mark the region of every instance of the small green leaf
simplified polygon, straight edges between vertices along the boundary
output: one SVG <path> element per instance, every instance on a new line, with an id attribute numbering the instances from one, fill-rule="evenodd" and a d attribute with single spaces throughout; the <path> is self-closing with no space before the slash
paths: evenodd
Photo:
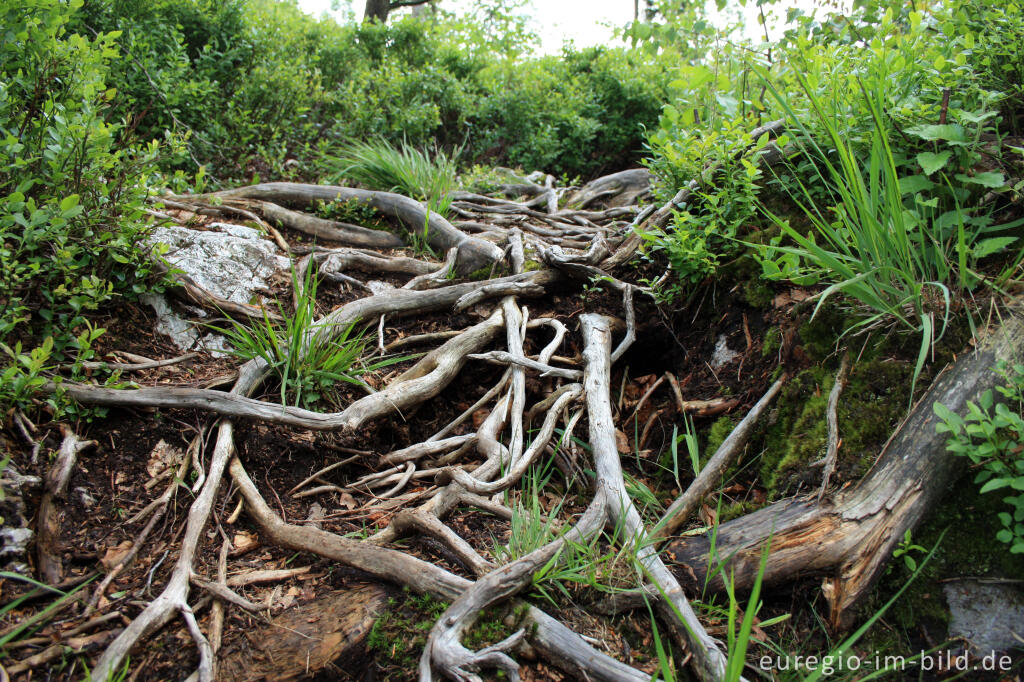
<path id="1" fill-rule="evenodd" d="M 919 192 L 929 190 L 934 188 L 935 184 L 924 175 L 913 175 L 899 178 L 899 185 L 901 195 L 913 194 Z"/>
<path id="2" fill-rule="evenodd" d="M 927 152 L 923 152 L 917 155 L 917 160 L 925 174 L 929 176 L 945 167 L 952 155 L 952 151 L 944 151 L 939 153 Z"/>
<path id="3" fill-rule="evenodd" d="M 963 182 L 977 184 L 987 188 L 997 189 L 1002 187 L 1006 184 L 1005 177 L 1002 173 L 994 172 L 983 172 L 970 176 L 962 174 L 958 174 L 954 177 Z"/>
<path id="4" fill-rule="evenodd" d="M 981 487 L 980 493 L 985 493 L 994 490 L 1000 489 L 1008 486 L 1010 482 L 1008 479 L 1002 478 L 995 478 L 990 480 Z"/>

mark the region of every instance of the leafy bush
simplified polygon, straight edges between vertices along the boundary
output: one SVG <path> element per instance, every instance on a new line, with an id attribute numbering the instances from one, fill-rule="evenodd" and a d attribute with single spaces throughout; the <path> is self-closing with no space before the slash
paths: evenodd
<path id="1" fill-rule="evenodd" d="M 113 103 L 119 117 L 132 117 L 141 137 L 158 140 L 169 132 L 187 139 L 187 153 L 163 160 L 164 171 L 193 171 L 206 164 L 214 178 L 316 177 L 322 169 L 317 161 L 354 141 L 379 138 L 416 147 L 466 148 L 466 159 L 543 169 L 556 174 L 590 175 L 638 161 L 642 148 L 642 126 L 655 123 L 668 78 L 668 58 L 606 49 L 567 50 L 562 58 L 522 58 L 517 55 L 532 36 L 519 17 L 497 12 L 504 0 L 476 6 L 469 17 L 442 16 L 430 21 L 408 18 L 382 23 L 344 25 L 305 16 L 296 6 L 274 0 L 90 0 L 74 20 L 77 31 L 119 32 L 120 60 L 111 67 L 110 80 L 124 95 Z"/>
<path id="2" fill-rule="evenodd" d="M 1014 15 L 1012 37 L 978 19 L 987 13 L 976 0 L 959 0 L 918 10 L 904 3 L 864 2 L 849 16 L 831 16 L 822 21 L 791 11 L 792 28 L 770 49 L 718 34 L 690 8 L 679 22 L 633 27 L 632 36 L 647 45 L 678 48 L 684 60 L 656 128 L 647 135 L 652 157 L 648 164 L 660 179 L 659 199 L 666 200 L 689 181 L 703 177 L 704 192 L 694 197 L 669 230 L 648 235 L 652 247 L 666 252 L 679 284 L 692 283 L 714 272 L 717 262 L 739 251 L 733 239 L 752 218 L 750 197 L 759 189 L 749 181 L 759 179 L 738 153 L 753 142 L 743 135 L 768 120 L 784 118 L 802 150 L 762 185 L 804 205 L 829 205 L 837 199 L 820 180 L 832 180 L 824 160 L 839 168 L 833 142 L 840 139 L 854 164 L 867 172 L 878 140 L 877 119 L 883 117 L 891 145 L 892 179 L 897 179 L 905 210 L 942 228 L 935 238 L 949 252 L 950 230 L 965 229 L 967 238 L 980 238 L 961 250 L 966 259 L 956 263 L 960 285 L 976 285 L 972 262 L 1008 246 L 986 215 L 972 210 L 988 192 L 1003 190 L 1008 174 L 999 135 L 1009 127 L 998 111 L 1013 95 L 1019 40 L 1024 20 Z M 785 275 L 807 285 L 813 278 L 799 273 L 794 252 L 776 251 L 774 276 Z M 766 96 L 770 90 L 785 94 L 785 99 Z M 706 169 L 719 168 L 710 178 Z"/>
<path id="3" fill-rule="evenodd" d="M 995 403 L 993 391 L 989 390 L 981 394 L 978 403 L 968 401 L 968 414 L 963 418 L 940 403 L 934 403 L 933 410 L 942 421 L 937 427 L 938 433 L 950 433 L 946 448 L 955 455 L 968 457 L 976 469 L 980 468 L 973 482 L 981 485 L 980 493 L 1009 489 L 1012 494 L 1002 499 L 1013 511 L 998 514 L 1003 527 L 998 533 L 996 538 L 1010 546 L 1010 552 L 1017 554 L 1024 553 L 1024 453 L 1024 419 L 1021 414 L 1024 407 L 1024 365 L 1019 364 L 1011 366 L 1002 362 L 995 370 L 1006 380 L 1006 384 L 996 388 L 1007 401 Z"/>
<path id="4" fill-rule="evenodd" d="M 992 227 L 987 219 L 975 219 L 957 205 L 951 212 L 940 212 L 938 200 L 923 194 L 924 189 L 898 174 L 892 139 L 894 134 L 883 112 L 884 97 L 879 89 L 862 91 L 873 122 L 869 158 L 863 163 L 801 79 L 817 116 L 817 124 L 828 132 L 822 148 L 790 108 L 788 97 L 769 87 L 810 146 L 809 155 L 816 160 L 817 184 L 831 192 L 830 215 L 818 206 L 804 185 L 792 198 L 813 227 L 809 235 L 795 229 L 786 220 L 766 210 L 767 214 L 796 245 L 791 247 L 768 246 L 760 248 L 766 276 L 772 279 L 791 279 L 796 276 L 814 281 L 823 280 L 831 285 L 820 295 L 816 310 L 833 294 L 841 292 L 869 309 L 870 313 L 846 332 L 893 321 L 921 334 L 920 350 L 914 376 L 915 383 L 934 341 L 942 336 L 953 305 L 982 279 L 975 266 L 979 259 L 1003 249 L 1017 239 L 1011 236 L 988 236 L 992 231 L 1005 231 L 1008 226 Z M 797 260 L 777 262 L 772 257 L 779 251 Z M 936 331 L 936 319 L 942 319 L 942 327 Z"/>
<path id="5" fill-rule="evenodd" d="M 116 33 L 104 33 L 91 38 L 69 31 L 68 22 L 81 0 L 1 0 L 0 9 L 0 237 L 0 339 L 15 336 L 29 344 L 33 338 L 52 337 L 52 351 L 58 359 L 72 338 L 72 330 L 83 322 L 83 314 L 116 295 L 134 295 L 147 290 L 152 265 L 141 243 L 147 232 L 144 216 L 147 174 L 155 167 L 156 147 L 137 148 L 130 145 L 130 130 L 109 120 L 109 107 L 117 92 L 105 84 L 111 62 L 117 57 Z"/>

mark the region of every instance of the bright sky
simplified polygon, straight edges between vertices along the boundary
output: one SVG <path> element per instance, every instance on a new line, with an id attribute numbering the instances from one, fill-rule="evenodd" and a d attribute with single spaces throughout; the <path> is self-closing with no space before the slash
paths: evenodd
<path id="1" fill-rule="evenodd" d="M 634 0 L 530 0 L 526 9 L 533 19 L 533 27 L 542 39 L 541 51 L 548 54 L 557 53 L 565 40 L 573 40 L 578 47 L 611 43 L 613 39 L 613 29 L 633 21 Z M 308 13 L 318 16 L 330 8 L 331 0 L 298 0 L 299 6 Z M 472 0 L 441 0 L 441 8 L 458 13 L 460 9 L 472 4 Z M 748 26 L 759 31 L 756 21 L 757 11 L 754 2 L 748 2 L 744 11 Z M 358 18 L 362 18 L 363 0 L 352 0 L 352 9 Z M 813 0 L 794 0 L 788 3 L 779 3 L 784 6 L 793 5 L 809 7 Z M 641 2 L 641 12 L 645 3 Z"/>

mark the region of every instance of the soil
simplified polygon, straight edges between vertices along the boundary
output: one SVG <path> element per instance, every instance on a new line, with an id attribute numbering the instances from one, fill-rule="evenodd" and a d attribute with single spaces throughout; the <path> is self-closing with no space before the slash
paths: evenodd
<path id="1" fill-rule="evenodd" d="M 723 411 L 692 417 L 702 448 L 714 441 L 715 423 L 741 418 L 781 372 L 793 377 L 812 367 L 831 367 L 836 358 L 812 358 L 799 333 L 810 314 L 801 304 L 812 292 L 773 288 L 767 303 L 750 305 L 742 279 L 729 289 L 708 285 L 686 309 L 671 311 L 643 296 L 637 297 L 637 342 L 612 370 L 613 401 L 625 473 L 651 493 L 648 521 L 657 520 L 656 504 L 668 505 L 693 478 L 685 448 L 673 442 L 686 430 L 674 391 L 667 375 L 678 381 L 682 400 L 728 399 Z M 231 486 L 224 484 L 197 555 L 195 573 L 212 580 L 223 540 L 229 541 L 228 577 L 248 571 L 308 567 L 308 571 L 285 580 L 237 588 L 241 596 L 260 606 L 255 613 L 227 607 L 221 656 L 221 679 L 412 680 L 426 630 L 444 607 L 319 557 L 263 544 L 246 514 L 232 518 L 237 498 Z M 71 427 L 98 446 L 80 457 L 64 501 L 60 540 L 65 579 L 85 583 L 80 594 L 89 595 L 146 524 L 128 520 L 170 485 L 175 490 L 167 513 L 152 531 L 134 562 L 111 584 L 96 613 L 120 613 L 115 625 L 129 622 L 161 591 L 177 560 L 177 546 L 193 496 L 193 480 L 175 481 L 157 457 L 161 443 L 181 455 L 197 435 L 208 440 L 215 418 L 197 410 L 111 410 L 104 415 L 82 412 Z M 378 422 L 349 437 L 239 420 L 236 430 L 237 451 L 269 505 L 289 523 L 316 523 L 329 532 L 358 537 L 385 527 L 402 505 L 375 505 L 374 495 L 356 491 L 302 497 L 289 492 L 318 470 L 343 459 L 349 462 L 321 476 L 321 483 L 342 486 L 382 468 L 377 457 L 426 439 L 471 405 L 499 379 L 504 368 L 471 360 L 439 397 L 403 415 Z M 529 597 L 612 656 L 652 674 L 660 674 L 650 616 L 643 609 L 605 618 L 589 606 L 601 596 L 576 588 L 532 592 Z M 789 620 L 767 632 L 755 628 L 755 640 L 798 641 L 803 651 L 828 649 L 830 638 L 818 624 L 816 581 L 806 581 L 766 595 L 756 623 L 789 613 Z M 92 323 L 107 330 L 96 344 L 99 357 L 122 350 L 158 360 L 180 354 L 153 330 L 156 321 L 148 309 L 126 302 L 95 316 Z M 199 656 L 184 625 L 177 618 L 133 651 L 127 680 L 182 680 L 195 669 Z M 562 320 L 570 331 L 557 356 L 580 359 L 579 314 L 592 311 L 622 316 L 621 298 L 606 286 L 584 290 L 569 284 L 545 299 L 525 301 L 532 319 L 549 316 Z M 710 525 L 729 508 L 755 509 L 775 494 L 757 472 L 763 431 L 725 482 L 718 508 L 705 504 L 693 526 Z M 188 362 L 131 374 L 131 380 L 146 386 L 199 386 L 232 373 L 240 360 L 205 356 Z M 484 513 L 459 508 L 447 524 L 487 559 L 510 538 L 510 524 Z M 586 500 L 585 475 L 571 476 L 572 462 L 563 455 L 541 500 L 545 512 L 578 513 Z M 434 314 L 385 321 L 385 340 L 470 326 L 490 311 L 482 308 L 456 315 Z M 31 448 L 12 431 L 6 438 L 19 471 L 43 477 L 60 439 L 54 424 L 41 415 L 37 435 L 45 444 L 37 464 L 31 464 Z M 57 658 L 15 679 L 80 679 L 103 647 L 99 644 Z M 435 540 L 411 536 L 396 546 L 468 579 L 473 574 Z M 83 622 L 84 604 L 80 600 L 45 621 L 34 635 L 49 643 Z M 524 680 L 563 680 L 566 674 L 527 654 L 518 656 Z M 324 282 L 320 285 L 318 303 L 325 313 L 364 294 Z M 706 595 L 705 624 L 711 634 L 726 639 L 722 597 Z M 53 602 L 44 596 L 5 612 L 1 627 L 10 629 Z M 192 598 L 201 629 L 209 630 L 211 602 L 196 587 Z M 529 378 L 528 405 L 542 399 L 553 388 L 551 379 Z M 411 358 L 365 378 L 378 388 L 415 361 Z M 30 588 L 24 582 L 3 577 L 0 586 L 5 604 Z M 42 650 L 42 644 L 5 649 L 4 666 Z M 401 286 L 407 278 L 352 271 L 353 276 Z M 344 405 L 363 393 L 360 387 L 343 385 L 333 400 Z M 402 494 L 426 495 L 434 480 L 416 478 Z M 548 341 L 547 331 L 530 335 L 526 353 L 535 353 Z M 717 368 L 711 363 L 723 341 L 735 355 Z M 278 387 L 269 383 L 256 398 L 278 401 Z M 859 471 L 847 466 L 832 480 L 839 487 Z M 494 642 L 504 636 L 501 614 L 494 614 Z M 453 433 L 467 432 L 486 415 L 481 412 Z M 819 484 L 815 473 L 802 483 L 804 490 Z M 38 488 L 26 500 L 30 510 L 38 504 Z M 370 347 L 376 346 L 376 327 L 366 334 Z M 687 585 L 686 567 L 677 567 L 681 580 Z M 520 493 L 510 491 L 509 503 L 514 506 Z M 288 301 L 286 288 L 275 293 Z"/>

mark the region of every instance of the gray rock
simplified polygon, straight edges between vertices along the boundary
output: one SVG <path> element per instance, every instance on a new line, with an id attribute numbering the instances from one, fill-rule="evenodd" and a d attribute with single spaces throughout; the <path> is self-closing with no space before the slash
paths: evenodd
<path id="1" fill-rule="evenodd" d="M 271 241 L 262 239 L 259 231 L 245 226 L 222 223 L 213 223 L 208 226 L 218 231 L 203 231 L 174 226 L 156 228 L 150 237 L 151 241 L 165 244 L 170 248 L 164 257 L 170 264 L 186 273 L 198 284 L 212 293 L 238 303 L 250 303 L 256 290 L 268 286 L 267 280 L 276 272 L 289 270 L 289 260 L 279 255 L 278 247 Z"/>
<path id="2" fill-rule="evenodd" d="M 198 230 L 174 226 L 156 227 L 150 238 L 151 242 L 166 244 L 169 251 L 163 256 L 169 264 L 185 273 L 199 285 L 217 296 L 239 303 L 252 303 L 257 296 L 257 290 L 269 288 L 268 281 L 274 274 L 289 271 L 290 261 L 281 255 L 276 244 L 263 238 L 259 231 L 251 227 L 226 223 L 210 223 L 212 231 Z M 178 313 L 163 296 L 147 295 L 142 300 L 153 307 L 158 316 L 157 331 L 169 337 L 178 348 L 185 350 L 200 348 L 221 355 L 228 345 L 223 337 L 210 333 L 191 319 Z M 206 317 L 206 312 L 190 307 L 189 312 L 195 317 Z"/>
<path id="3" fill-rule="evenodd" d="M 741 356 L 741 354 L 728 348 L 726 335 L 722 334 L 717 337 L 715 348 L 710 363 L 711 367 L 716 370 L 730 363 Z"/>
<path id="4" fill-rule="evenodd" d="M 1017 586 L 1009 584 L 980 582 L 975 580 L 960 580 L 946 583 L 943 587 L 951 616 L 949 638 L 962 638 L 967 641 L 973 654 L 979 656 L 986 656 L 995 651 L 1003 652 L 1020 647 L 1024 636 L 1024 592 Z"/>

